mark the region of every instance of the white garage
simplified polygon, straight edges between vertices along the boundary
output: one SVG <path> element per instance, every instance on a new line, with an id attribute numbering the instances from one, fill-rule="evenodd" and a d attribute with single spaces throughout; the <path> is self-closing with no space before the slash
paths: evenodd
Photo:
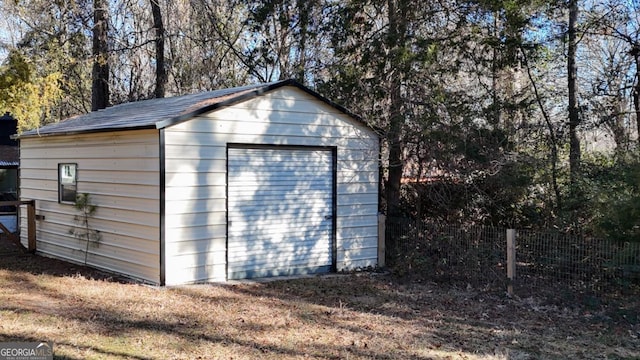
<path id="1" fill-rule="evenodd" d="M 235 279 L 330 272 L 377 265 L 377 236 L 379 139 L 375 132 L 354 115 L 298 83 L 290 80 L 170 98 L 127 103 L 52 124 L 21 135 L 21 198 L 38 200 L 37 251 L 41 254 L 82 263 L 86 257 L 88 265 L 158 284 L 167 285 Z M 102 236 L 89 249 L 68 231 L 75 226 L 74 195 L 88 193 L 98 209 L 89 223 Z"/>

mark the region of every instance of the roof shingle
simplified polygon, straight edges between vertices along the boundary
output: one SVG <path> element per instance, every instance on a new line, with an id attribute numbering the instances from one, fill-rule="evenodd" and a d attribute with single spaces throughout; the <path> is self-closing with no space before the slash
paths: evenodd
<path id="1" fill-rule="evenodd" d="M 161 123 L 167 125 L 175 119 L 186 116 L 192 113 L 196 113 L 205 108 L 253 92 L 258 92 L 277 86 L 283 86 L 286 81 L 252 85 L 205 92 L 194 94 L 166 98 L 152 99 L 120 104 L 93 112 L 73 117 L 35 129 L 24 132 L 18 137 L 44 136 L 49 135 L 118 130 L 137 129 L 162 127 L 157 125 Z"/>
<path id="2" fill-rule="evenodd" d="M 13 167 L 19 165 L 19 147 L 11 145 L 0 145 L 0 167 Z"/>

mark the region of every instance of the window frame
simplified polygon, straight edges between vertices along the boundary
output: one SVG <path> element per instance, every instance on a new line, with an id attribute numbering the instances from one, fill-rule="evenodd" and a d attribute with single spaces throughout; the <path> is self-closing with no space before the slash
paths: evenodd
<path id="1" fill-rule="evenodd" d="M 78 194 L 77 184 L 78 182 L 78 163 L 58 163 L 58 202 L 64 204 L 75 204 L 77 194 Z M 74 187 L 73 192 L 73 200 L 65 199 L 65 186 Z M 70 167 L 73 167 L 74 171 L 71 177 L 67 176 L 63 176 L 63 169 Z M 69 183 L 68 181 L 63 181 L 63 178 L 67 179 L 71 178 L 73 182 Z M 69 188 L 67 191 L 71 191 Z"/>

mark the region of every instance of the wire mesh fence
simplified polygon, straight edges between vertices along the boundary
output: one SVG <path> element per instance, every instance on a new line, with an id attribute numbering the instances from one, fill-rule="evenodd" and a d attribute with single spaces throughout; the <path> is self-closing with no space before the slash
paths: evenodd
<path id="1" fill-rule="evenodd" d="M 560 285 L 579 290 L 584 290 L 603 293 L 605 292 L 623 290 L 640 285 L 640 243 L 624 242 L 594 238 L 549 231 L 518 230 L 516 253 L 517 276 L 516 283 L 520 288 L 527 287 L 534 288 L 538 286 Z"/>
<path id="2" fill-rule="evenodd" d="M 393 219 L 387 222 L 385 237 L 396 240 L 386 243 L 395 245 L 387 249 L 389 263 L 397 270 L 409 273 L 418 272 L 420 276 L 426 276 L 435 281 L 486 283 L 504 284 L 506 280 L 505 268 L 506 246 L 505 236 L 506 230 L 501 228 L 472 226 L 468 227 L 421 222 L 404 219 Z"/>
<path id="3" fill-rule="evenodd" d="M 490 286 L 504 288 L 509 282 L 507 278 L 507 229 L 498 227 L 439 224 L 402 219 L 392 219 L 387 222 L 385 236 L 388 240 L 387 257 L 389 263 L 398 272 L 404 275 L 414 275 L 441 282 L 462 282 L 477 286 Z M 519 293 L 532 292 L 541 287 L 606 293 L 640 286 L 640 243 L 623 243 L 610 240 L 597 239 L 551 231 L 517 230 L 515 264 L 516 276 L 512 284 Z"/>

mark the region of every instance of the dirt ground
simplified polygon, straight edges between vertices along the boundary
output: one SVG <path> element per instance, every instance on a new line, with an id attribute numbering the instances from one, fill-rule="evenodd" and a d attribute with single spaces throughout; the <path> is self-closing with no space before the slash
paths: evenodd
<path id="1" fill-rule="evenodd" d="M 387 273 L 365 272 L 273 281 L 199 285 L 160 288 L 137 283 L 103 272 L 43 257 L 21 253 L 0 240 L 0 337 L 0 341 L 52 341 L 55 357 L 61 359 L 640 359 L 640 318 L 638 294 L 615 295 L 599 298 L 580 294 L 556 296 L 552 294 L 510 298 L 504 292 L 472 287 L 437 284 L 421 279 L 401 279 Z"/>

